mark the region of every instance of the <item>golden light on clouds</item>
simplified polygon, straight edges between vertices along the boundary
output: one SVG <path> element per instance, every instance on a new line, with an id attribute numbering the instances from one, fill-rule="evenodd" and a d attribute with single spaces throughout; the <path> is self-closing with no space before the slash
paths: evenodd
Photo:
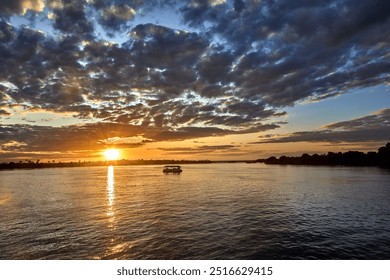
<path id="1" fill-rule="evenodd" d="M 44 10 L 45 4 L 43 0 L 26 0 L 22 1 L 22 10 L 23 8 L 22 14 L 24 15 L 27 11 L 28 10 L 33 10 L 37 12 L 41 12 Z"/>

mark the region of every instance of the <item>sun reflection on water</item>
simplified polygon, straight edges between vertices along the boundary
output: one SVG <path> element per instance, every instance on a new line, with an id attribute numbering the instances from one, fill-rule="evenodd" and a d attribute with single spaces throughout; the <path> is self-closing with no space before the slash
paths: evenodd
<path id="1" fill-rule="evenodd" d="M 107 204 L 108 208 L 107 212 L 107 216 L 111 217 L 112 219 L 114 218 L 114 212 L 115 194 L 115 190 L 114 185 L 115 181 L 114 176 L 114 167 L 112 166 L 108 166 L 107 175 Z M 113 222 L 113 220 L 112 221 L 109 222 Z"/>
<path id="2" fill-rule="evenodd" d="M 107 233 L 107 237 L 109 237 L 108 245 L 106 252 L 101 256 L 96 257 L 102 259 L 116 259 L 119 255 L 123 254 L 123 251 L 130 246 L 126 243 L 123 243 L 119 237 L 118 239 L 118 226 L 117 228 L 118 223 L 116 215 L 115 198 L 115 183 L 114 166 L 108 166 L 107 173 L 107 184 L 106 188 L 107 204 L 107 209 L 106 216 L 107 214 L 108 227 L 109 231 Z"/>
<path id="3" fill-rule="evenodd" d="M 7 194 L 0 194 L 0 205 L 7 204 L 11 199 L 11 194 L 9 194 L 5 193 Z"/>

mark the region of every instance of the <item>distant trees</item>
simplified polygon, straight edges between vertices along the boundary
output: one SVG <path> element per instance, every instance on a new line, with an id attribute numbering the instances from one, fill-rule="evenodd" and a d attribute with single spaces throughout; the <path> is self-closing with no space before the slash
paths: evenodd
<path id="1" fill-rule="evenodd" d="M 340 153 L 328 152 L 327 154 L 321 155 L 316 154 L 310 155 L 306 153 L 299 157 L 292 157 L 282 156 L 278 159 L 273 156 L 263 160 L 257 160 L 269 164 L 281 164 L 304 165 L 339 165 L 362 166 L 385 166 L 390 167 L 390 143 L 387 143 L 385 147 L 380 147 L 377 152 L 370 152 L 366 153 L 355 151 L 349 151 L 344 153 L 338 152 Z"/>
<path id="2" fill-rule="evenodd" d="M 381 164 L 383 165 L 390 166 L 390 143 L 387 143 L 385 147 L 382 147 L 378 149 L 378 158 Z"/>
<path id="3" fill-rule="evenodd" d="M 34 161 L 30 160 L 16 162 L 0 163 L 0 170 L 25 169 L 48 168 L 74 167 L 82 167 L 101 166 L 105 166 L 113 164 L 112 162 L 102 161 L 89 161 L 67 162 L 60 162 L 62 161 L 55 162 L 55 160 L 46 162 L 43 162 L 39 160 Z M 115 162 L 115 165 L 143 165 L 166 164 L 180 164 L 203 163 L 212 163 L 208 160 L 147 160 L 119 160 Z"/>

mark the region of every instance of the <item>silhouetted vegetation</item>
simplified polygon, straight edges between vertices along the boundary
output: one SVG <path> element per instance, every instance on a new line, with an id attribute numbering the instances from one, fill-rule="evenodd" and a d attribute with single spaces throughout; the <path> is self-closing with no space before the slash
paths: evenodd
<path id="1" fill-rule="evenodd" d="M 316 154 L 310 155 L 306 154 L 306 153 L 299 157 L 294 157 L 282 156 L 278 158 L 274 157 L 274 156 L 267 159 L 259 159 L 258 162 L 263 162 L 267 164 L 279 164 L 302 165 L 337 165 L 360 166 L 381 166 L 390 167 L 390 143 L 387 143 L 385 147 L 378 148 L 378 152 L 370 152 L 366 153 L 355 151 L 349 151 L 344 153 L 338 152 L 340 153 L 328 152 L 327 154 L 321 155 Z"/>
<path id="2" fill-rule="evenodd" d="M 68 162 L 58 162 L 50 161 L 46 163 L 42 162 L 39 160 L 33 161 L 29 160 L 16 162 L 0 163 L 0 170 L 25 169 L 50 168 L 73 167 L 82 167 L 103 166 L 116 165 L 114 166 L 137 165 L 149 165 L 184 164 L 198 163 L 199 164 L 212 163 L 208 160 L 195 161 L 183 160 L 141 160 L 127 160 L 105 161 L 90 161 Z"/>

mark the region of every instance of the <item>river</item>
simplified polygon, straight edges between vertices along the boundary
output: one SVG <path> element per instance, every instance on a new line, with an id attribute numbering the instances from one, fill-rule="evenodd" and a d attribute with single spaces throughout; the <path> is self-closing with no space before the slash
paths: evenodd
<path id="1" fill-rule="evenodd" d="M 224 164 L 184 164 L 182 174 L 164 174 L 161 166 L 123 166 L 18 170 L 0 172 L 0 259 L 237 259 L 390 259 L 390 170 L 373 167 L 348 167 L 286 166 L 238 163 Z"/>

